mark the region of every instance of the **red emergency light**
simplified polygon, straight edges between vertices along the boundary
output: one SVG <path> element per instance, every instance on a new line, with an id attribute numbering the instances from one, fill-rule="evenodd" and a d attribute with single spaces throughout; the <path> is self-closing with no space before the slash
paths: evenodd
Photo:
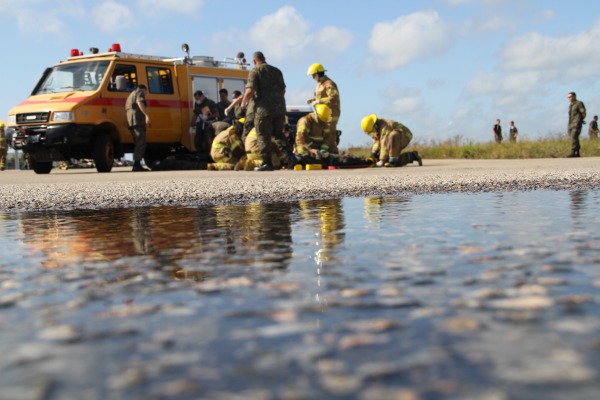
<path id="1" fill-rule="evenodd" d="M 108 51 L 111 52 L 121 52 L 121 48 L 120 44 L 116 43 L 114 43 Z"/>
<path id="2" fill-rule="evenodd" d="M 78 49 L 71 49 L 70 52 L 70 56 L 72 57 L 81 55 Z"/>

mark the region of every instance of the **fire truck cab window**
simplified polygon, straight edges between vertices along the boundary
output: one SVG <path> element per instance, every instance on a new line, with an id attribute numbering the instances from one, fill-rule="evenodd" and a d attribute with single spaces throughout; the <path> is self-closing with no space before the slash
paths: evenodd
<path id="1" fill-rule="evenodd" d="M 162 67 L 147 67 L 146 69 L 148 85 L 148 89 L 150 93 L 157 94 L 174 94 L 173 86 L 173 82 L 172 78 L 171 69 Z"/>
<path id="2" fill-rule="evenodd" d="M 137 78 L 136 69 L 135 65 L 121 64 L 117 64 L 112 74 L 109 86 L 109 91 L 119 91 L 130 92 L 134 89 L 137 84 Z M 117 78 L 120 77 L 125 77 L 125 85 L 120 84 L 117 88 L 117 80 L 123 80 L 123 78 Z"/>
<path id="3" fill-rule="evenodd" d="M 82 62 L 58 65 L 54 67 L 49 74 L 43 76 L 43 81 L 38 86 L 38 91 L 33 94 L 54 93 L 77 91 L 90 91 L 97 90 L 104 76 L 108 67 L 108 61 L 94 61 L 90 62 Z"/>

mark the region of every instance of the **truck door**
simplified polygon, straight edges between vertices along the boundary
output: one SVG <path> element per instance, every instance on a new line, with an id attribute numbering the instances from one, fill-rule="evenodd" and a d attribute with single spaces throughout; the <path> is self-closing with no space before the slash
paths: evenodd
<path id="1" fill-rule="evenodd" d="M 173 83 L 173 71 L 171 66 L 147 66 L 145 69 L 148 86 L 147 103 L 148 101 L 148 110 L 151 120 L 151 125 L 147 131 L 147 143 L 177 143 L 180 141 L 182 132 L 182 123 L 181 119 L 182 115 L 181 104 L 177 90 Z"/>
<path id="2" fill-rule="evenodd" d="M 133 143 L 133 138 L 129 131 L 127 124 L 125 108 L 126 100 L 137 84 L 137 74 L 136 65 L 132 64 L 117 63 L 114 69 L 108 84 L 107 101 L 106 110 L 108 117 L 117 127 L 119 134 L 121 143 Z"/>

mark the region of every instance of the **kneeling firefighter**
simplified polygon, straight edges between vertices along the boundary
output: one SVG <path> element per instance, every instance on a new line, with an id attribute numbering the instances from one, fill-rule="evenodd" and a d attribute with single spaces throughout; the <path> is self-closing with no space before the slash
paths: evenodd
<path id="1" fill-rule="evenodd" d="M 255 128 L 253 126 L 244 139 L 244 145 L 246 152 L 246 156 L 239 161 L 235 166 L 235 170 L 242 170 L 251 171 L 263 164 L 260 152 L 260 148 Z M 289 157 L 282 143 L 277 141 L 273 136 L 272 139 L 272 159 L 271 161 L 274 169 L 279 169 L 283 166 L 287 166 Z M 290 132 L 290 128 L 287 116 L 286 115 L 285 120 L 283 136 L 287 138 Z"/>
<path id="2" fill-rule="evenodd" d="M 297 130 L 295 144 L 294 153 L 300 164 L 304 164 L 317 162 L 332 165 L 339 156 L 339 151 L 337 147 L 337 136 L 331 134 L 330 130 L 331 122 L 331 108 L 324 104 L 316 104 L 314 107 L 314 112 L 306 115 L 299 119 L 297 123 Z"/>
<path id="3" fill-rule="evenodd" d="M 241 140 L 241 136 L 243 128 L 242 123 L 238 120 L 233 125 L 217 134 L 212 143 L 210 153 L 211 158 L 216 162 L 212 163 L 208 163 L 207 170 L 233 170 L 236 164 L 245 154 L 244 146 Z"/>
<path id="4" fill-rule="evenodd" d="M 374 113 L 363 118 L 361 122 L 361 127 L 363 131 L 373 139 L 373 144 L 371 156 L 376 166 L 381 167 L 401 167 L 416 160 L 421 167 L 422 159 L 417 151 L 413 151 L 401 153 L 402 150 L 407 147 L 413 137 L 412 133 L 407 127 L 400 123 L 389 119 L 378 118 Z"/>

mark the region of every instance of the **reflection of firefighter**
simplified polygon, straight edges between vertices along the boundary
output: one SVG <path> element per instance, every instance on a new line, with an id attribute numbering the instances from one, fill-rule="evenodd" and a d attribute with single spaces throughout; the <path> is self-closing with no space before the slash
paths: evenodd
<path id="1" fill-rule="evenodd" d="M 287 268 L 292 253 L 291 246 L 291 207 L 289 203 L 273 204 L 251 203 L 247 205 L 226 205 L 214 207 L 216 218 L 216 232 L 213 236 L 218 242 L 217 248 L 224 249 L 227 255 L 236 255 L 236 263 L 244 262 L 265 261 L 276 264 L 277 268 Z M 225 246 L 222 240 L 225 236 Z"/>
<path id="2" fill-rule="evenodd" d="M 332 256 L 332 250 L 344 240 L 345 234 L 343 230 L 345 226 L 342 203 L 340 199 L 333 199 L 329 200 L 320 200 L 300 201 L 300 213 L 303 218 L 309 220 L 316 220 L 319 224 L 319 240 L 318 244 L 319 248 L 316 253 L 316 261 L 320 266 L 326 261 L 330 260 Z"/>
<path id="3" fill-rule="evenodd" d="M 365 211 L 364 216 L 367 221 L 372 224 L 379 224 L 390 219 L 390 217 L 384 214 L 392 208 L 387 205 L 393 205 L 393 212 L 397 212 L 396 206 L 401 203 L 406 203 L 410 202 L 410 198 L 394 197 L 372 197 L 368 198 L 365 198 Z M 399 218 L 396 213 L 394 218 Z"/>
<path id="4" fill-rule="evenodd" d="M 8 147 L 5 137 L 5 125 L 4 121 L 0 121 L 0 171 L 4 171 L 6 167 L 6 162 Z"/>

